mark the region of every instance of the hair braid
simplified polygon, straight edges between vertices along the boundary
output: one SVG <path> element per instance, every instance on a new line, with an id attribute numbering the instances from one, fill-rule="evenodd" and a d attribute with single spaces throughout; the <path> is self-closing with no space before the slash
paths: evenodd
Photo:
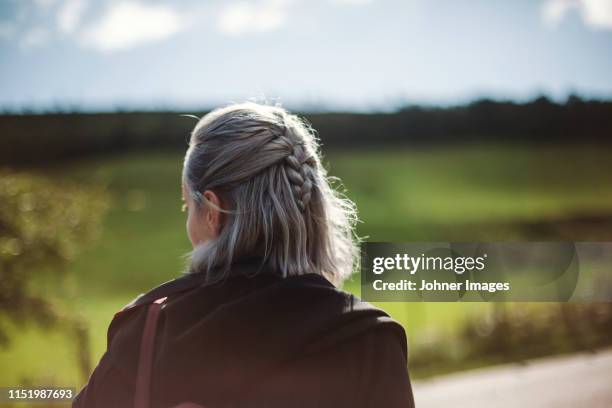
<path id="1" fill-rule="evenodd" d="M 314 166 L 316 166 L 316 162 L 313 156 L 309 154 L 304 147 L 303 142 L 298 141 L 296 142 L 287 136 L 288 130 L 286 127 L 282 137 L 289 147 L 290 151 L 284 160 L 286 174 L 291 186 L 293 194 L 300 211 L 305 212 L 308 208 L 312 194 L 314 175 Z"/>

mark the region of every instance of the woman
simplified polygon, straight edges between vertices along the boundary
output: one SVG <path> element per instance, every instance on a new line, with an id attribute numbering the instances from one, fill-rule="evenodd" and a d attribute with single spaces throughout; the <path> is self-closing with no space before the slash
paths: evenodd
<path id="1" fill-rule="evenodd" d="M 116 315 L 109 329 L 108 348 L 89 381 L 74 402 L 74 407 L 171 407 L 188 401 L 206 407 L 409 407 L 414 405 L 407 369 L 406 337 L 403 328 L 380 310 L 337 288 L 356 266 L 358 254 L 353 229 L 356 218 L 353 203 L 337 194 L 330 186 L 319 156 L 317 141 L 312 130 L 297 117 L 280 108 L 250 103 L 233 105 L 208 113 L 194 128 L 184 163 L 182 189 L 187 214 L 187 231 L 194 248 L 187 273 L 138 298 Z"/>

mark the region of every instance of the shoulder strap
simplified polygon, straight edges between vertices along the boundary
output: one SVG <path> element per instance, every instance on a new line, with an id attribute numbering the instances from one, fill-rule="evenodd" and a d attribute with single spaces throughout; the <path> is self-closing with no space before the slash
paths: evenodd
<path id="1" fill-rule="evenodd" d="M 152 368 L 156 331 L 159 318 L 159 314 L 166 297 L 155 300 L 153 303 L 148 305 L 148 309 L 141 341 L 140 351 L 136 381 L 134 405 L 135 408 L 150 408 L 150 395 Z"/>

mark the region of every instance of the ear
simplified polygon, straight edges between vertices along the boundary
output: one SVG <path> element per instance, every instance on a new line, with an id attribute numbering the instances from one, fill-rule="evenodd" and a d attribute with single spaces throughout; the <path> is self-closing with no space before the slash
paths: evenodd
<path id="1" fill-rule="evenodd" d="M 222 212 L 219 210 L 222 209 L 221 201 L 218 195 L 211 190 L 205 190 L 203 195 L 207 202 L 211 204 L 206 206 L 205 221 L 209 230 L 214 237 L 218 236 L 222 225 Z"/>

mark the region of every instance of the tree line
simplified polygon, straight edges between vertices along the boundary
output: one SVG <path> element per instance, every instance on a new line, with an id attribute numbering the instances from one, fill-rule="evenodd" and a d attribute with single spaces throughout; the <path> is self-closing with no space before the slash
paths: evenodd
<path id="1" fill-rule="evenodd" d="M 480 99 L 465 105 L 448 107 L 406 106 L 391 113 L 350 113 L 344 112 L 302 113 L 317 131 L 326 149 L 345 148 L 363 148 L 381 146 L 454 144 L 498 142 L 505 143 L 529 142 L 544 143 L 577 142 L 612 143 L 612 100 L 586 100 L 574 95 L 562 103 L 554 102 L 543 96 L 524 103 Z M 148 112 L 7 114 L 0 115 L 0 164 L 18 166 L 36 165 L 78 157 L 97 155 L 119 151 L 153 148 L 168 148 L 185 149 L 189 134 L 195 123 L 195 118 L 183 116 L 178 112 Z M 188 112 L 200 117 L 207 112 Z"/>

